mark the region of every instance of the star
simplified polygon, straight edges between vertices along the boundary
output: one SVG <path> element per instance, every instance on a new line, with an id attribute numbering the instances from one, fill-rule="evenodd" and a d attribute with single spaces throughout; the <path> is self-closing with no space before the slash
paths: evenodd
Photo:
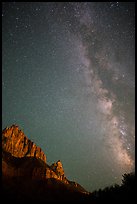
<path id="1" fill-rule="evenodd" d="M 135 24 L 134 26 L 135 15 L 134 2 L 35 2 L 2 2 L 2 13 L 2 111 L 2 127 L 10 125 L 15 121 L 18 121 L 18 125 L 22 127 L 28 136 L 40 146 L 48 157 L 50 164 L 59 159 L 63 161 L 68 174 L 84 187 L 88 190 L 92 191 L 99 188 L 103 188 L 107 185 L 120 184 L 122 175 L 134 169 L 134 151 L 135 123 L 134 119 L 135 111 L 135 58 L 134 54 L 135 46 Z"/>

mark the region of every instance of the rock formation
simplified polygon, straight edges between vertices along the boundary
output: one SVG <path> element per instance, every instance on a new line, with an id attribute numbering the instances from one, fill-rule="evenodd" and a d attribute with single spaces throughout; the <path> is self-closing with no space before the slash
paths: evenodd
<path id="1" fill-rule="evenodd" d="M 69 181 L 65 176 L 64 170 L 61 161 L 59 160 L 50 166 L 46 163 L 46 156 L 40 147 L 36 146 L 36 144 L 28 139 L 25 135 L 19 128 L 17 125 L 13 125 L 10 127 L 8 127 L 3 130 L 2 135 L 2 170 L 3 176 L 5 176 L 9 178 L 17 177 L 21 177 L 28 178 L 34 180 L 43 180 L 47 181 L 49 179 L 55 179 L 62 182 L 62 183 L 70 185 L 76 188 L 78 184 L 74 185 L 75 182 Z"/>
<path id="2" fill-rule="evenodd" d="M 8 201 L 6 202 L 17 201 L 18 204 L 21 201 L 26 202 L 30 201 L 31 202 L 35 200 L 39 203 L 41 201 L 47 202 L 48 201 L 65 201 L 72 200 L 81 201 L 85 196 L 86 190 L 78 184 L 67 179 L 65 175 L 63 167 L 61 161 L 59 160 L 51 165 L 51 166 L 46 163 L 46 156 L 42 150 L 33 142 L 29 140 L 25 134 L 21 131 L 17 125 L 13 125 L 10 127 L 5 128 L 2 132 L 2 182 L 3 180 L 2 194 L 4 201 Z"/>
<path id="3" fill-rule="evenodd" d="M 35 157 L 40 159 L 45 162 L 46 162 L 46 157 L 44 153 L 41 149 L 41 148 L 36 146 L 36 144 L 29 140 L 19 128 L 17 125 L 12 125 L 12 126 L 8 128 L 8 127 L 3 130 L 2 135 L 2 149 L 7 152 L 11 153 L 12 156 L 17 157 Z"/>

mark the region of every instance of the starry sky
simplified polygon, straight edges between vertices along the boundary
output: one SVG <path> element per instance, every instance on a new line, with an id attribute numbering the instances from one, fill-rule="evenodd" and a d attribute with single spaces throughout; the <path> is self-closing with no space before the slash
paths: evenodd
<path id="1" fill-rule="evenodd" d="M 76 181 L 89 191 L 91 191 L 111 185 L 121 183 L 122 174 L 130 172 L 134 170 L 135 150 L 135 51 L 135 15 L 134 2 L 7 2 L 3 2 L 2 7 L 2 129 L 13 124 L 18 124 L 25 134 L 39 146 L 40 146 L 47 156 L 47 163 L 50 164 L 60 159 L 62 161 L 66 176 L 70 180 Z"/>

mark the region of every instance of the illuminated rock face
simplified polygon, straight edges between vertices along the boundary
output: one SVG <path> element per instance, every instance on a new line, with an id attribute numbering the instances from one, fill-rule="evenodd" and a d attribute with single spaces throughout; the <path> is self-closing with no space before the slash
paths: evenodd
<path id="1" fill-rule="evenodd" d="M 22 198 L 22 194 L 24 199 L 28 199 L 29 196 L 34 202 L 34 197 L 39 200 L 46 200 L 46 194 L 47 196 L 47 200 L 56 200 L 56 196 L 57 194 L 61 200 L 64 193 L 64 189 L 67 193 L 74 195 L 74 192 L 80 192 L 85 193 L 85 189 L 78 184 L 69 180 L 65 177 L 64 170 L 61 161 L 59 160 L 51 165 L 51 166 L 46 163 L 46 157 L 44 153 L 41 148 L 36 146 L 36 144 L 29 140 L 19 128 L 17 125 L 12 125 L 11 127 L 5 128 L 2 132 L 2 178 L 4 186 L 3 190 L 4 194 L 8 198 L 15 200 L 19 198 L 19 202 Z M 62 199 L 67 199 L 65 193 L 65 198 Z M 74 196 L 69 196 L 70 198 Z"/>
<path id="2" fill-rule="evenodd" d="M 3 173 L 7 176 L 12 176 L 10 177 L 17 176 L 28 176 L 28 175 L 33 179 L 46 179 L 53 178 L 61 181 L 65 183 L 69 183 L 67 179 L 64 175 L 64 168 L 63 170 L 62 164 L 60 160 L 50 166 L 46 164 L 46 156 L 39 146 L 37 148 L 36 144 L 29 140 L 19 128 L 17 125 L 13 125 L 10 127 L 8 127 L 3 130 L 2 135 L 2 148 L 3 152 L 2 169 Z M 20 161 L 21 165 L 17 166 L 14 166 L 14 164 L 19 162 L 19 159 L 24 158 L 24 160 Z M 5 153 L 9 153 L 11 158 L 7 160 Z M 13 160 L 12 166 L 11 164 L 10 166 L 11 161 L 9 160 Z M 39 160 L 34 160 L 34 159 L 38 159 Z M 16 163 L 15 159 L 17 159 Z M 42 163 L 40 161 L 41 159 Z"/>
<path id="3" fill-rule="evenodd" d="M 36 146 L 36 144 L 29 140 L 24 134 L 20 129 L 19 131 L 19 127 L 15 125 L 10 126 L 12 127 L 6 128 L 4 129 L 2 133 L 2 149 L 7 152 L 11 153 L 12 156 L 17 157 L 35 157 L 40 159 L 46 163 L 46 156 L 42 150 L 41 149 L 41 148 Z"/>
<path id="4" fill-rule="evenodd" d="M 32 175 L 32 179 L 36 180 L 39 179 L 41 180 L 42 178 L 42 180 L 49 179 L 53 178 L 61 181 L 64 183 L 69 184 L 69 182 L 65 176 L 61 176 L 59 173 L 59 172 L 56 171 L 56 172 L 52 170 L 50 166 L 45 168 L 41 167 L 35 167 L 33 170 Z"/>
<path id="5" fill-rule="evenodd" d="M 60 160 L 57 161 L 57 162 L 51 165 L 51 168 L 61 176 L 63 177 L 64 175 L 64 170 L 62 164 Z"/>

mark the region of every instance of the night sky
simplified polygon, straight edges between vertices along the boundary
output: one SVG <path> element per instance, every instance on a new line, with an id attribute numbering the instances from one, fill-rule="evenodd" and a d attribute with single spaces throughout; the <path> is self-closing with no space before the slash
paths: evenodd
<path id="1" fill-rule="evenodd" d="M 135 128 L 135 27 L 135 15 L 134 2 L 61 2 L 4 2 L 2 10 L 2 129 L 13 124 L 17 124 L 24 132 L 26 136 L 40 146 L 47 156 L 47 163 L 50 164 L 60 159 L 62 161 L 66 177 L 70 180 L 76 181 L 89 191 L 105 187 L 116 183 L 121 184 L 122 174 L 130 172 L 134 170 Z"/>

